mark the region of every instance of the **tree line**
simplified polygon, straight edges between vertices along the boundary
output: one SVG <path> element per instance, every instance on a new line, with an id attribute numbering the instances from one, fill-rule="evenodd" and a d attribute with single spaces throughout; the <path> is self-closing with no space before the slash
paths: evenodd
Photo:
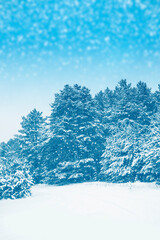
<path id="1" fill-rule="evenodd" d="M 56 184 L 60 185 L 93 181 L 120 182 L 134 182 L 136 181 L 160 183 L 160 84 L 158 90 L 153 93 L 145 82 L 140 82 L 134 87 L 125 80 L 121 80 L 117 85 L 114 90 L 106 89 L 98 93 L 93 97 L 88 88 L 77 85 L 71 86 L 65 85 L 63 90 L 56 94 L 54 102 L 51 105 L 51 115 L 44 118 L 42 112 L 34 109 L 26 116 L 22 117 L 21 128 L 18 133 L 6 143 L 2 142 L 0 145 L 0 199 L 15 198 L 20 198 L 30 195 L 30 189 L 33 184 L 45 183 L 46 184 Z"/>

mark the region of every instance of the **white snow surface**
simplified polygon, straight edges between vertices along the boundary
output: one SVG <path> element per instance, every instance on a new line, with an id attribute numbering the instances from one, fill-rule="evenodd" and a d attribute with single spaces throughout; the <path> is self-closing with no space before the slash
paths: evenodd
<path id="1" fill-rule="evenodd" d="M 0 201 L 0 240 L 74 240 L 95 240 L 93 239 L 104 240 L 120 239 L 127 240 L 160 239 L 160 188 L 153 184 L 133 183 L 135 184 L 118 184 L 96 183 L 85 183 L 83 184 L 76 184 L 64 186 L 55 186 L 37 185 L 32 188 L 32 196 L 26 199 L 14 200 L 4 200 Z"/>

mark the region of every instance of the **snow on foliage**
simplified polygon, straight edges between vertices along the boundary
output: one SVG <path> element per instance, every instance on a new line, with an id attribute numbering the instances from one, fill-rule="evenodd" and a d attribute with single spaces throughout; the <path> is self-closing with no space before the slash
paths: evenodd
<path id="1" fill-rule="evenodd" d="M 6 163 L 7 160 L 1 158 L 0 161 L 0 199 L 9 199 L 7 198 L 14 199 L 21 198 L 25 197 L 30 196 L 31 192 L 30 191 L 30 187 L 32 186 L 33 182 L 32 183 L 32 178 L 27 170 L 28 169 L 25 169 L 23 165 L 24 163 L 15 161 L 11 163 Z"/>
<path id="2" fill-rule="evenodd" d="M 135 181 L 160 183 L 160 125 L 159 121 L 160 117 L 160 89 L 153 94 L 144 82 L 139 82 L 136 87 L 132 87 L 126 80 L 121 80 L 113 91 L 107 88 L 104 92 L 99 93 L 93 98 L 88 88 L 77 85 L 72 86 L 66 85 L 59 93 L 55 95 L 55 99 L 51 106 L 51 115 L 47 118 L 43 118 L 42 113 L 34 109 L 27 116 L 22 118 L 21 128 L 18 135 L 6 143 L 0 143 L 0 187 L 1 198 L 18 198 L 26 196 L 30 193 L 30 185 L 39 183 L 65 185 L 66 184 L 96 181 L 119 182 L 135 182 Z"/>

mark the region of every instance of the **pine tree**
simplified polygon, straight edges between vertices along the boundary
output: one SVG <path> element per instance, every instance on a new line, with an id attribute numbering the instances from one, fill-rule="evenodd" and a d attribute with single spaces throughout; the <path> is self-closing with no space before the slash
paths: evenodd
<path id="1" fill-rule="evenodd" d="M 123 121 L 119 121 L 117 127 L 114 128 L 111 136 L 108 137 L 106 141 L 106 149 L 102 157 L 101 164 L 102 164 L 101 173 L 102 179 L 107 181 L 114 182 L 122 182 L 135 181 L 137 174 L 136 170 L 133 166 L 133 162 L 135 166 L 135 158 L 137 161 L 137 155 L 138 157 L 140 153 L 139 146 L 141 146 L 141 139 L 142 135 L 146 132 L 146 128 L 136 123 L 133 120 L 125 119 Z"/>
<path id="2" fill-rule="evenodd" d="M 30 195 L 31 193 L 30 189 L 33 183 L 31 175 L 29 174 L 29 170 L 26 163 L 25 159 L 21 159 L 17 157 L 17 148 L 13 148 L 17 145 L 17 141 L 16 139 L 12 139 L 12 140 L 5 144 L 5 143 L 1 144 L 2 147 L 0 153 L 0 199 L 9 199 L 7 198 L 13 199 L 25 197 Z M 5 147 L 5 152 L 4 150 Z"/>
<path id="3" fill-rule="evenodd" d="M 48 161 L 49 171 L 51 168 L 55 168 L 59 169 L 61 165 L 66 166 L 66 162 L 74 163 L 81 160 L 86 159 L 94 159 L 94 163 L 95 167 L 93 167 L 93 162 L 90 167 L 96 169 L 96 173 L 92 176 L 92 180 L 95 180 L 99 171 L 99 162 L 102 152 L 103 145 L 103 141 L 101 125 L 96 112 L 95 105 L 89 90 L 87 88 L 76 85 L 72 87 L 67 84 L 60 93 L 55 95 L 55 102 L 51 106 L 52 110 L 50 120 L 52 136 L 48 144 L 51 151 L 50 150 Z M 87 164 L 89 167 L 90 161 L 86 161 L 86 166 Z M 84 180 L 86 177 L 84 172 L 84 174 Z"/>
<path id="4" fill-rule="evenodd" d="M 143 141 L 141 145 L 141 150 L 138 156 L 137 155 L 138 161 L 136 162 L 137 180 L 138 180 L 146 182 L 155 182 L 160 183 L 160 126 L 159 122 L 160 118 L 160 114 L 158 112 L 152 120 L 151 125 L 148 131 L 144 136 Z M 135 163 L 134 166 L 135 168 Z"/>
<path id="5" fill-rule="evenodd" d="M 32 183 L 64 184 L 80 182 L 100 180 L 114 182 L 143 181 L 160 183 L 160 127 L 159 123 L 160 117 L 160 88 L 153 94 L 146 84 L 140 81 L 135 88 L 125 80 L 121 80 L 113 91 L 108 88 L 104 91 L 100 91 L 93 99 L 88 88 L 77 85 L 71 86 L 67 85 L 59 93 L 55 95 L 55 100 L 51 106 L 51 113 L 48 123 L 41 113 L 34 109 L 27 116 L 22 118 L 21 128 L 18 135 L 11 139 L 6 143 L 0 143 L 0 199 L 5 198 L 17 198 L 29 196 Z"/>
<path id="6" fill-rule="evenodd" d="M 156 103 L 154 97 L 155 96 L 151 93 L 151 89 L 148 88 L 146 83 L 142 82 L 139 82 L 137 85 L 136 92 L 136 96 L 135 101 L 139 108 L 138 110 L 139 114 L 138 119 L 139 123 L 145 125 L 150 125 L 151 121 L 151 116 L 155 113 L 157 112 L 157 108 Z"/>
<path id="7" fill-rule="evenodd" d="M 42 157 L 41 158 L 41 153 L 43 146 L 44 141 L 47 139 L 47 134 L 45 118 L 43 118 L 42 113 L 34 109 L 25 117 L 22 117 L 21 128 L 19 138 L 21 142 L 22 148 L 22 157 L 26 159 L 27 159 L 28 163 L 30 167 L 30 171 L 33 177 L 35 183 L 38 183 L 42 181 L 45 169 L 44 163 Z"/>

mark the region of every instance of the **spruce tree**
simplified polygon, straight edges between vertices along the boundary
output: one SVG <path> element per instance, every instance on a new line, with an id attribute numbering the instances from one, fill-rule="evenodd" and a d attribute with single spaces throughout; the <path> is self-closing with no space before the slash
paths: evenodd
<path id="1" fill-rule="evenodd" d="M 5 143 L 1 144 L 0 155 L 0 199 L 9 199 L 7 198 L 13 199 L 25 197 L 30 195 L 31 193 L 30 189 L 33 183 L 32 178 L 29 172 L 29 168 L 28 167 L 27 162 L 25 159 L 18 157 L 19 153 L 17 147 L 16 149 L 17 143 L 17 139 L 12 139 L 7 143 Z"/>
<path id="2" fill-rule="evenodd" d="M 19 136 L 20 142 L 21 140 L 22 150 L 22 157 L 26 159 L 27 159 L 28 163 L 30 167 L 30 171 L 35 183 L 40 183 L 44 177 L 45 165 L 41 156 L 41 153 L 43 148 L 43 144 L 44 142 L 47 138 L 46 124 L 45 120 L 47 120 L 41 115 L 43 114 L 35 109 L 33 109 L 26 117 L 22 117 L 21 128 L 21 130 L 19 130 L 20 135 Z"/>
<path id="3" fill-rule="evenodd" d="M 90 166 L 90 173 L 83 173 L 83 182 L 88 174 L 88 179 L 92 180 L 96 179 L 99 172 L 99 163 L 102 152 L 103 146 L 103 135 L 100 122 L 97 116 L 95 105 L 89 90 L 85 87 L 82 87 L 78 85 L 74 85 L 73 87 L 66 85 L 60 93 L 55 95 L 55 100 L 51 107 L 51 112 L 50 121 L 52 137 L 51 138 L 49 144 L 52 153 L 50 153 L 49 166 L 60 170 L 60 166 L 66 166 L 66 163 L 75 163 L 84 159 L 94 159 L 94 161 L 84 161 L 86 165 Z M 95 169 L 95 174 L 93 174 L 93 169 Z M 78 178 L 77 181 L 81 181 Z"/>

